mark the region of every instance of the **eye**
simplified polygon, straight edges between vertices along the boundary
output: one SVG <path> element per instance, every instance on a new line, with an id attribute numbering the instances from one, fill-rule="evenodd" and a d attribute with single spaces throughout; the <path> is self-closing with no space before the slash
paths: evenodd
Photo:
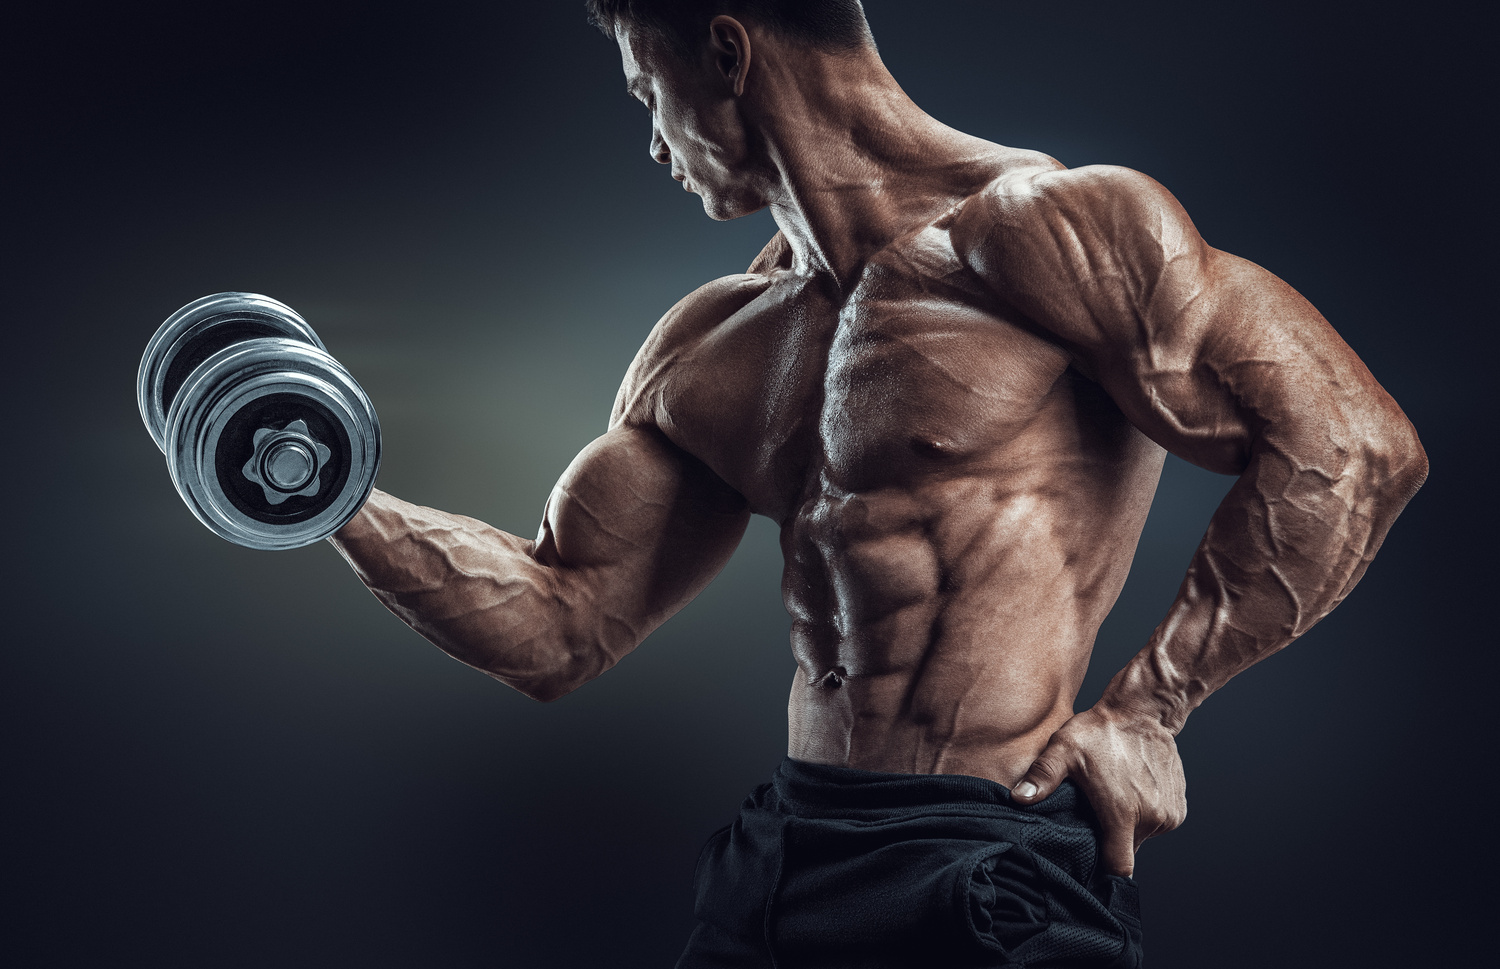
<path id="1" fill-rule="evenodd" d="M 655 112 L 654 92 L 646 85 L 631 84 L 627 89 L 627 94 L 634 99 L 638 101 L 646 107 L 648 111 Z"/>

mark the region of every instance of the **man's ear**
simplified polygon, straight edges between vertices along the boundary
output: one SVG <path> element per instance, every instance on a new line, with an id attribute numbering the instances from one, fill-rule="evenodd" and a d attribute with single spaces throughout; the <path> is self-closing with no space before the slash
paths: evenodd
<path id="1" fill-rule="evenodd" d="M 736 97 L 743 95 L 752 57 L 750 39 L 744 25 L 734 18 L 726 15 L 718 15 L 710 23 L 710 45 L 720 75 Z"/>

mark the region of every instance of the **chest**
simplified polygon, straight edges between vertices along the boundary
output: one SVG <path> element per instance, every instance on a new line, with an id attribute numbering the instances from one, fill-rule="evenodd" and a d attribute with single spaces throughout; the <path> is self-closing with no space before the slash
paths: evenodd
<path id="1" fill-rule="evenodd" d="M 874 258 L 847 296 L 839 297 L 795 279 L 781 281 L 709 335 L 671 376 L 661 395 L 668 433 L 749 499 L 754 510 L 779 520 L 821 488 L 861 491 L 912 485 L 926 476 L 950 473 L 997 459 L 1046 406 L 1068 364 L 1067 355 L 997 303 L 953 257 L 943 238 L 918 240 Z"/>

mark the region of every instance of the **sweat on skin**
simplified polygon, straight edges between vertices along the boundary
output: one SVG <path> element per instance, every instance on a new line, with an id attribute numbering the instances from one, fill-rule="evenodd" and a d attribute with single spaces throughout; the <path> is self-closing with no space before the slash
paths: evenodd
<path id="1" fill-rule="evenodd" d="M 706 283 L 661 318 L 626 375 L 607 428 L 561 475 L 534 541 L 377 492 L 333 541 L 382 603 L 443 650 L 536 699 L 554 700 L 614 665 L 720 572 L 754 513 L 777 522 L 785 559 L 783 590 L 798 669 L 790 694 L 788 755 L 802 761 L 893 772 L 970 774 L 1011 787 L 1017 799 L 1035 804 L 1071 778 L 1096 810 L 1107 868 L 1128 876 L 1141 841 L 1181 824 L 1187 804 L 1175 737 L 1194 708 L 1237 673 L 1290 643 L 1347 596 L 1426 473 L 1426 457 L 1408 420 L 1346 344 L 1307 301 L 1265 269 L 1207 245 L 1173 196 L 1145 175 L 1104 165 L 1069 170 L 1045 155 L 986 142 L 941 125 L 907 98 L 870 45 L 830 53 L 735 16 L 712 17 L 697 56 L 675 55 L 650 31 L 614 24 L 627 84 L 652 113 L 650 151 L 719 220 L 769 208 L 780 230 L 745 273 Z M 1121 590 L 1167 452 L 1238 479 L 1215 514 L 1166 618 L 1091 709 L 1072 711 L 1098 628 Z"/>

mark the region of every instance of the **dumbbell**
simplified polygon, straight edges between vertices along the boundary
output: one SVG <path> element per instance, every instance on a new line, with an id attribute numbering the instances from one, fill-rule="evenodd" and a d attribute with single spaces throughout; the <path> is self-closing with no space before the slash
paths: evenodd
<path id="1" fill-rule="evenodd" d="M 166 458 L 173 484 L 194 515 L 213 532 L 234 543 L 258 549 L 287 549 L 312 544 L 333 534 L 358 512 L 372 489 L 380 459 L 380 426 L 371 402 L 346 369 L 331 356 L 310 326 L 289 307 L 269 297 L 247 293 L 220 293 L 191 302 L 169 317 L 150 340 L 141 360 L 137 381 L 138 406 L 147 429 Z"/>

